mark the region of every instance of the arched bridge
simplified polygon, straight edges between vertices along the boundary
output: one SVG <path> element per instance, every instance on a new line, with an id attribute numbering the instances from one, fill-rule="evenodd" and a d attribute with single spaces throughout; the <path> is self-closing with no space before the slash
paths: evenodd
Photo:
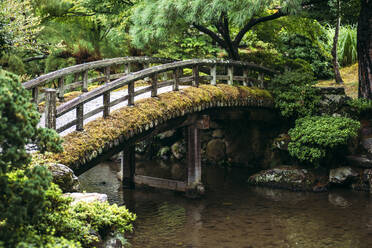
<path id="1" fill-rule="evenodd" d="M 221 108 L 273 108 L 272 96 L 263 88 L 277 72 L 262 66 L 244 62 L 201 59 L 171 62 L 164 59 L 140 57 L 138 58 L 120 58 L 89 63 L 71 67 L 47 74 L 25 83 L 24 87 L 33 91 L 33 100 L 37 103 L 45 99 L 45 126 L 56 129 L 60 134 L 64 132 L 64 152 L 59 154 L 36 155 L 49 162 L 59 162 L 67 165 L 79 174 L 92 167 L 103 159 L 124 150 L 122 159 L 124 183 L 131 187 L 137 182 L 182 191 L 199 189 L 201 180 L 200 141 L 199 130 L 208 128 L 209 112 Z M 144 177 L 135 175 L 134 144 L 140 140 L 168 129 L 187 126 L 188 134 L 188 182 L 182 182 Z M 65 90 L 73 88 L 81 89 L 82 94 L 68 101 L 57 105 L 57 96 L 63 102 Z M 89 83 L 100 82 L 105 84 L 88 91 Z M 66 79 L 72 75 L 82 75 L 82 80 L 78 82 L 80 76 L 71 76 L 76 81 L 66 84 Z M 125 65 L 124 73 L 119 72 L 120 65 Z M 131 65 L 135 63 L 136 67 L 132 66 L 138 71 L 130 72 Z M 135 84 L 144 79 L 144 83 L 137 88 Z M 53 84 L 57 87 L 51 89 L 46 87 Z M 99 75 L 99 71 L 103 71 L 104 75 Z M 44 90 L 44 96 L 38 93 Z"/>

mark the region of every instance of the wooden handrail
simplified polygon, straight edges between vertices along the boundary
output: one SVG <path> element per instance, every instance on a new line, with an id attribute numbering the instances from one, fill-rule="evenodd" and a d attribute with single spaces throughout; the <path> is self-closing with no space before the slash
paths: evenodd
<path id="1" fill-rule="evenodd" d="M 77 115 L 75 120 L 73 120 L 57 130 L 61 132 L 70 127 L 76 125 L 78 131 L 83 129 L 83 120 L 95 114 L 103 111 L 103 117 L 109 116 L 110 108 L 111 107 L 123 101 L 128 100 L 128 105 L 134 105 L 134 97 L 140 93 L 151 92 L 152 97 L 157 97 L 157 89 L 165 86 L 172 85 L 174 90 L 178 90 L 179 83 L 186 82 L 194 82 L 191 84 L 197 88 L 201 81 L 206 79 L 210 81 L 212 85 L 216 85 L 216 80 L 226 80 L 230 85 L 235 81 L 242 81 L 244 85 L 248 85 L 251 81 L 263 85 L 264 75 L 271 76 L 279 73 L 266 67 L 245 62 L 216 60 L 206 59 L 195 59 L 193 60 L 180 61 L 159 65 L 144 69 L 140 71 L 130 73 L 118 79 L 111 81 L 108 80 L 109 76 L 108 68 L 106 71 L 106 83 L 101 86 L 83 94 L 59 106 L 56 110 L 55 119 L 75 109 Z M 103 95 L 103 106 L 84 114 L 83 107 L 85 103 L 95 99 Z M 128 93 L 114 101 L 110 102 L 110 92 L 127 85 L 128 85 Z M 151 86 L 140 90 L 136 92 L 134 86 L 135 82 L 145 78 L 151 78 Z M 158 82 L 158 75 L 165 72 L 171 72 L 174 78 L 162 82 Z M 228 68 L 228 75 L 217 75 L 216 70 L 217 66 L 223 66 Z M 203 76 L 199 75 L 200 68 L 204 66 L 210 67 L 210 76 Z M 185 68 L 193 68 L 192 76 L 182 76 L 182 70 Z M 249 71 L 254 71 L 257 78 L 249 78 Z M 234 76 L 235 71 L 240 71 L 243 76 Z M 233 69 L 239 67 L 243 70 L 239 70 Z M 55 122 L 55 120 L 50 120 L 51 124 Z"/>
<path id="2" fill-rule="evenodd" d="M 160 64 L 167 63 L 175 61 L 173 60 L 164 58 L 146 57 L 122 57 L 118 58 L 108 59 L 81 64 L 80 64 L 54 71 L 41 76 L 27 82 L 23 83 L 23 87 L 27 89 L 31 89 L 33 88 L 42 86 L 53 80 L 69 75 L 84 72 L 89 70 L 101 68 L 118 65 L 124 64 L 135 63 L 162 63 Z"/>

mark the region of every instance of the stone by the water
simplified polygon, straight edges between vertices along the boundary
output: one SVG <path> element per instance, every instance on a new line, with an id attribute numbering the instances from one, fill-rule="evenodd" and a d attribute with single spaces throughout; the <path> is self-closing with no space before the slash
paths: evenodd
<path id="1" fill-rule="evenodd" d="M 66 193 L 62 195 L 64 196 L 73 198 L 73 203 L 72 201 L 71 205 L 74 205 L 78 203 L 79 202 L 84 202 L 89 203 L 97 201 L 102 202 L 107 202 L 108 200 L 107 196 L 106 194 L 94 193 Z"/>
<path id="2" fill-rule="evenodd" d="M 80 184 L 78 179 L 70 168 L 62 164 L 54 163 L 50 164 L 48 164 L 47 167 L 51 173 L 53 177 L 53 182 L 59 186 L 63 192 L 75 192 L 79 191 L 80 188 Z"/>
<path id="3" fill-rule="evenodd" d="M 330 183 L 339 184 L 343 184 L 347 182 L 350 182 L 358 178 L 359 174 L 359 173 L 354 170 L 350 167 L 338 167 L 340 168 L 331 169 L 329 175 L 329 181 Z"/>

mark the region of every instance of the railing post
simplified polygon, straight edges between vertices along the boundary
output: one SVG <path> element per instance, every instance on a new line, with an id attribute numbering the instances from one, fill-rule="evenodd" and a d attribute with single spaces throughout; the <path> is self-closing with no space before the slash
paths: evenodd
<path id="1" fill-rule="evenodd" d="M 134 104 L 134 84 L 136 84 L 132 81 L 133 82 L 129 82 L 128 87 L 128 96 L 129 94 L 128 102 L 128 106 L 133 106 Z"/>
<path id="2" fill-rule="evenodd" d="M 76 109 L 76 121 L 77 119 L 76 130 L 78 131 L 82 131 L 84 130 L 83 126 L 84 118 L 84 106 L 83 104 L 79 104 Z"/>
<path id="3" fill-rule="evenodd" d="M 38 108 L 38 102 L 39 90 L 37 86 L 34 88 L 32 88 L 32 100 L 36 105 Z"/>
<path id="4" fill-rule="evenodd" d="M 211 80 L 211 85 L 216 85 L 217 83 L 217 65 L 213 65 L 210 69 L 210 76 L 212 77 Z"/>
<path id="5" fill-rule="evenodd" d="M 46 105 L 45 110 L 45 127 L 48 128 L 52 129 L 56 129 L 56 90 L 54 89 L 45 89 L 45 101 Z"/>
<path id="6" fill-rule="evenodd" d="M 249 84 L 248 79 L 248 71 L 249 70 L 245 69 L 243 71 L 243 84 L 244 86 L 248 86 L 248 82 Z"/>
<path id="7" fill-rule="evenodd" d="M 110 115 L 110 93 L 109 91 L 103 94 L 103 117 L 106 118 Z"/>
<path id="8" fill-rule="evenodd" d="M 233 73 L 234 69 L 233 66 L 228 66 L 228 77 L 229 77 L 228 81 L 228 85 L 233 85 Z"/>
<path id="9" fill-rule="evenodd" d="M 59 87 L 58 93 L 58 97 L 60 102 L 64 101 L 64 77 L 62 77 L 58 79 L 58 89 Z"/>
<path id="10" fill-rule="evenodd" d="M 259 73 L 258 78 L 258 79 L 260 83 L 261 88 L 264 88 L 264 77 L 263 73 Z"/>
<path id="11" fill-rule="evenodd" d="M 199 86 L 199 67 L 198 65 L 194 65 L 192 71 L 193 69 L 193 76 L 194 80 L 193 81 L 192 86 L 197 87 Z"/>
<path id="12" fill-rule="evenodd" d="M 129 64 L 126 64 L 125 69 L 125 74 L 129 74 L 131 71 L 131 63 L 127 63 Z"/>
<path id="13" fill-rule="evenodd" d="M 152 75 L 151 78 L 151 97 L 157 97 L 157 75 L 156 73 Z"/>
<path id="14" fill-rule="evenodd" d="M 105 83 L 109 83 L 110 81 L 110 66 L 108 66 L 104 68 L 105 79 Z"/>
<path id="15" fill-rule="evenodd" d="M 88 92 L 88 71 L 84 71 L 83 74 L 83 81 L 82 92 Z"/>
<path id="16" fill-rule="evenodd" d="M 179 79 L 180 71 L 178 67 L 177 69 L 173 70 L 173 76 L 174 82 L 173 87 L 173 91 L 179 91 L 179 87 L 180 77 Z"/>

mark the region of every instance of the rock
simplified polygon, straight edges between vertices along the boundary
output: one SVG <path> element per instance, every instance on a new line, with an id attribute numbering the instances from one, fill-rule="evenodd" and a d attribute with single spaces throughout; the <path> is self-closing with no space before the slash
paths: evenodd
<path id="1" fill-rule="evenodd" d="M 353 181 L 359 176 L 359 173 L 358 173 L 350 167 L 339 167 L 341 168 L 332 169 L 330 170 L 329 177 L 329 182 L 331 183 L 338 184 L 342 184 Z"/>
<path id="2" fill-rule="evenodd" d="M 207 144 L 206 151 L 206 155 L 209 161 L 218 162 L 224 160 L 226 157 L 226 146 L 224 141 L 220 139 L 213 139 Z"/>
<path id="3" fill-rule="evenodd" d="M 289 135 L 284 133 L 283 133 L 278 136 L 278 137 L 274 139 L 274 146 L 280 150 L 288 151 L 288 145 L 291 140 Z"/>
<path id="4" fill-rule="evenodd" d="M 212 136 L 214 138 L 223 138 L 224 136 L 224 131 L 220 129 L 217 129 L 213 131 Z"/>
<path id="5" fill-rule="evenodd" d="M 172 145 L 171 148 L 172 155 L 177 159 L 179 159 L 179 160 L 185 157 L 186 153 L 186 149 L 185 142 L 179 141 L 178 141 Z"/>
<path id="6" fill-rule="evenodd" d="M 282 167 L 266 170 L 260 172 L 251 176 L 248 180 L 248 183 L 256 185 L 266 186 L 278 188 L 283 188 L 298 191 L 313 191 L 314 186 L 318 183 L 319 180 L 309 170 L 303 169 L 287 166 L 282 166 Z"/>
<path id="7" fill-rule="evenodd" d="M 362 171 L 364 172 L 359 173 L 362 175 L 358 177 L 358 178 L 351 186 L 351 187 L 353 190 L 362 191 L 370 191 L 372 183 L 372 169 L 366 169 Z"/>
<path id="8" fill-rule="evenodd" d="M 343 197 L 339 195 L 332 193 L 331 192 L 328 196 L 328 201 L 335 206 L 340 207 L 348 207 L 352 204 Z"/>
<path id="9" fill-rule="evenodd" d="M 172 163 L 171 171 L 172 179 L 177 180 L 182 180 L 185 175 L 185 171 L 186 173 L 185 167 L 180 164 L 176 163 L 174 163 L 173 165 Z"/>
<path id="10" fill-rule="evenodd" d="M 126 244 L 125 243 L 126 239 L 125 239 L 124 235 L 118 232 L 112 232 L 114 233 L 109 233 L 105 238 L 103 242 L 103 246 L 101 247 L 108 248 L 121 248 L 125 247 Z"/>
<path id="11" fill-rule="evenodd" d="M 210 128 L 215 129 L 219 128 L 222 126 L 220 125 L 216 122 L 214 121 L 210 121 L 210 126 L 209 124 Z"/>
<path id="12" fill-rule="evenodd" d="M 158 152 L 157 155 L 159 157 L 164 160 L 166 160 L 170 158 L 171 153 L 171 149 L 167 146 L 163 147 L 161 147 Z"/>
<path id="13" fill-rule="evenodd" d="M 166 131 L 157 135 L 157 137 L 161 140 L 165 139 L 170 138 L 176 133 L 176 130 L 169 130 L 167 131 Z"/>
<path id="14" fill-rule="evenodd" d="M 73 203 L 72 201 L 71 205 L 74 205 L 78 203 L 79 202 L 86 202 L 88 203 L 97 201 L 102 202 L 107 202 L 107 196 L 106 194 L 94 193 L 66 193 L 62 196 L 74 198 L 73 199 Z"/>
<path id="15" fill-rule="evenodd" d="M 52 163 L 54 164 L 48 164 L 47 166 L 51 173 L 53 177 L 53 182 L 59 186 L 63 192 L 75 192 L 79 191 L 80 185 L 80 183 L 78 179 L 70 168 L 62 164 L 56 164 Z"/>
<path id="16" fill-rule="evenodd" d="M 363 168 L 372 168 L 372 159 L 370 159 L 366 156 L 368 155 L 351 155 L 346 157 L 348 162 L 353 166 Z"/>
<path id="17" fill-rule="evenodd" d="M 368 153 L 367 155 L 371 160 L 372 156 L 372 138 L 365 138 L 367 139 L 363 139 L 362 142 L 362 146 L 366 151 Z"/>

